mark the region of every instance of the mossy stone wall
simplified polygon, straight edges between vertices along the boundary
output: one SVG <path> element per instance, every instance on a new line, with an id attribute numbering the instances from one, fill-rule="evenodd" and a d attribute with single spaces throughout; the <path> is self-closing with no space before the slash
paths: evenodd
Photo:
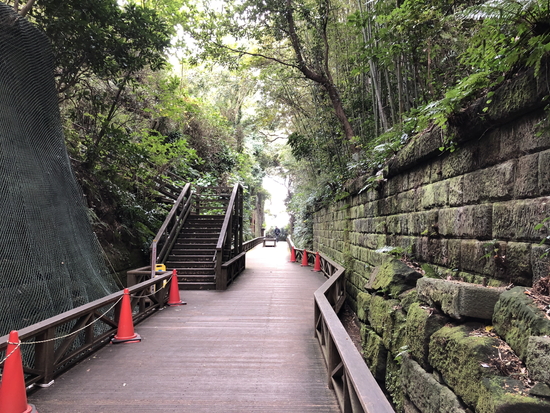
<path id="1" fill-rule="evenodd" d="M 314 249 L 326 254 L 346 267 L 348 303 L 357 314 L 361 324 L 363 355 L 376 379 L 387 388 L 399 412 L 455 412 L 459 413 L 550 412 L 550 390 L 549 359 L 543 349 L 550 348 L 546 334 L 548 321 L 544 313 L 536 310 L 523 291 L 509 290 L 514 286 L 528 287 L 549 273 L 550 258 L 542 257 L 545 247 L 538 244 L 549 234 L 548 227 L 536 230 L 535 226 L 550 216 L 550 128 L 542 97 L 549 93 L 546 83 L 527 74 L 496 91 L 490 113 L 483 113 L 483 100 L 460 113 L 445 133 L 436 127 L 412 139 L 387 165 L 379 181 L 358 180 L 349 186 L 350 196 L 314 213 Z M 534 370 L 540 383 L 532 391 L 494 368 L 495 346 L 508 345 Z M 422 269 L 403 271 L 402 258 L 420 263 Z M 438 150 L 451 137 L 458 145 L 454 152 Z M 526 328 L 522 319 L 530 319 Z"/>

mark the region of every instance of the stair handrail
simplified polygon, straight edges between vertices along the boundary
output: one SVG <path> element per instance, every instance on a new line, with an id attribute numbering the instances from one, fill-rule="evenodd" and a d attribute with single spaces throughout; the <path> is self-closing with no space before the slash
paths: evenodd
<path id="1" fill-rule="evenodd" d="M 181 228 L 181 224 L 188 214 L 190 210 L 191 200 L 192 195 L 191 188 L 191 184 L 187 183 L 184 187 L 156 235 L 150 247 L 151 251 L 151 278 L 155 277 L 156 269 L 157 259 L 164 256 L 168 250 L 169 240 L 175 241 L 177 234 Z M 166 240 L 160 253 L 157 257 L 157 250 L 158 244 L 166 235 Z M 180 213 L 176 215 L 177 212 L 184 199 L 188 198 L 187 201 L 183 206 Z M 170 232 L 166 234 L 171 223 L 172 225 L 169 230 Z"/>
<path id="2" fill-rule="evenodd" d="M 243 188 L 238 183 L 234 185 L 230 199 L 227 208 L 216 247 L 216 253 L 214 257 L 215 265 L 215 270 L 217 281 L 221 273 L 221 267 L 223 259 L 223 248 L 230 230 L 233 230 L 232 220 L 238 211 L 233 211 L 243 203 L 237 199 L 241 188 Z M 239 243 L 236 247 L 235 255 L 241 252 L 242 244 L 242 235 L 238 235 L 239 239 Z M 240 232 L 242 232 L 242 228 L 239 228 Z"/>

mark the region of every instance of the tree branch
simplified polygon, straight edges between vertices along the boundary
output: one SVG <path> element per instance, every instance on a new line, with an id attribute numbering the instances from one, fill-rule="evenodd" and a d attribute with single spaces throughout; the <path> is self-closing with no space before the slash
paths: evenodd
<path id="1" fill-rule="evenodd" d="M 286 62 L 274 57 L 265 55 L 260 53 L 256 53 L 248 52 L 241 50 L 229 47 L 229 46 L 219 43 L 215 42 L 214 44 L 219 47 L 224 48 L 232 52 L 236 53 L 250 56 L 255 57 L 259 57 L 263 58 L 267 60 L 273 61 L 282 65 L 300 70 L 299 66 Z"/>
<path id="2" fill-rule="evenodd" d="M 30 11 L 36 0 L 28 0 L 27 4 L 26 5 L 22 7 L 21 11 L 19 13 L 20 16 L 24 17 Z M 18 8 L 18 1 L 16 1 L 17 6 Z M 17 9 L 16 10 L 17 12 Z"/>

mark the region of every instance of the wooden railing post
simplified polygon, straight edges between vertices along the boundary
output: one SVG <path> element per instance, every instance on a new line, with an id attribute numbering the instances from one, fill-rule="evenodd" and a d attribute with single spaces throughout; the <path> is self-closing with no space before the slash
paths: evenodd
<path id="1" fill-rule="evenodd" d="M 53 380 L 54 376 L 55 350 L 55 343 L 53 340 L 55 337 L 55 327 L 50 327 L 42 333 L 36 336 L 36 341 L 46 341 L 41 343 L 35 344 L 35 369 L 42 372 L 43 376 L 39 383 L 40 384 L 48 384 Z"/>

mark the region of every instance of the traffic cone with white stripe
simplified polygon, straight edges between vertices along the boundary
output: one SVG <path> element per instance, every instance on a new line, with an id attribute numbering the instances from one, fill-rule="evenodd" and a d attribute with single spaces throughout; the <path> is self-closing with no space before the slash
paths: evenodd
<path id="1" fill-rule="evenodd" d="M 26 389 L 21 354 L 19 346 L 19 339 L 17 331 L 11 331 L 9 335 L 9 340 L 6 352 L 7 359 L 5 361 L 2 376 L 2 381 L 0 385 L 0 412 L 5 413 L 37 413 L 36 408 L 32 405 L 27 403 Z"/>

